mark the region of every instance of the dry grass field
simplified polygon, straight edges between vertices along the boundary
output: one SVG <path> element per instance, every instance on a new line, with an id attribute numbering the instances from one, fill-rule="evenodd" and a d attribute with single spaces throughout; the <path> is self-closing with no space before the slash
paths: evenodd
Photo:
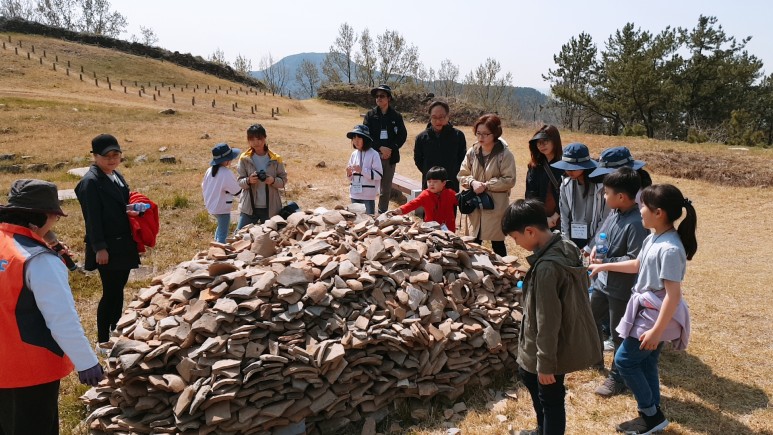
<path id="1" fill-rule="evenodd" d="M 361 120 L 361 110 L 311 100 L 303 101 L 224 90 L 240 85 L 158 61 L 30 35 L 0 34 L 7 47 L 0 50 L 0 154 L 15 153 L 15 160 L 0 162 L 0 202 L 4 202 L 11 182 L 18 178 L 43 178 L 57 183 L 60 189 L 72 189 L 79 179 L 66 174 L 67 169 L 89 165 L 90 138 L 105 131 L 118 136 L 126 159 L 121 169 L 132 189 L 144 193 L 159 204 L 162 225 L 157 247 L 142 259 L 146 269 L 127 289 L 127 299 L 151 277 L 207 248 L 215 227 L 204 209 L 199 184 L 209 161 L 211 147 L 220 141 L 244 148 L 246 127 L 257 121 L 267 127 L 269 146 L 284 157 L 289 177 L 287 197 L 307 209 L 349 203 L 343 170 L 351 149 L 345 133 Z M 687 352 L 665 352 L 662 359 L 663 408 L 671 422 L 668 434 L 773 434 L 773 338 L 773 312 L 768 285 L 773 281 L 770 263 L 773 246 L 773 189 L 769 188 L 773 179 L 773 151 L 758 149 L 739 152 L 717 144 L 694 145 L 637 138 L 605 137 L 564 132 L 563 143 L 584 142 L 596 157 L 603 148 L 626 144 L 636 157 L 646 157 L 655 183 L 674 183 L 692 199 L 698 214 L 699 252 L 689 265 L 684 290 L 692 314 L 693 336 Z M 463 397 L 469 409 L 464 419 L 455 423 L 465 434 L 501 433 L 535 426 L 527 391 L 510 376 L 505 376 L 490 387 L 472 389 Z M 592 393 L 603 376 L 591 370 L 568 375 L 568 434 L 612 434 L 616 424 L 635 415 L 636 403 L 629 394 L 605 401 Z M 94 339 L 96 305 L 100 292 L 97 276 L 73 272 L 70 280 L 87 334 Z M 436 400 L 429 420 L 411 421 L 405 406 L 399 406 L 379 428 L 383 433 L 395 422 L 407 433 L 440 434 L 447 432 L 442 410 L 451 405 Z M 78 433 L 77 423 L 85 411 L 76 398 L 85 390 L 72 375 L 63 382 L 60 403 L 63 433 Z M 516 156 L 519 179 L 511 199 L 523 197 L 527 157 L 526 143 L 536 128 L 506 128 L 504 135 Z M 58 233 L 77 253 L 83 250 L 83 220 L 76 200 L 63 204 L 70 216 L 58 223 Z M 517 387 L 519 398 L 494 411 L 487 408 L 493 389 L 503 390 Z M 412 139 L 403 148 L 398 173 L 415 178 L 419 175 L 412 163 Z M 46 163 L 53 168 L 35 173 L 24 168 L 33 163 Z M 425 128 L 422 124 L 408 123 L 409 139 Z M 162 153 L 176 156 L 177 164 L 160 163 Z M 133 81 L 144 84 L 149 93 L 140 97 Z M 508 250 L 522 257 L 524 253 L 508 241 Z M 21 165 L 21 173 L 7 173 L 9 165 Z M 469 127 L 462 127 L 470 145 L 474 140 Z M 163 90 L 155 102 L 151 95 L 156 85 Z M 158 114 L 168 107 L 178 111 L 173 115 Z M 85 72 L 83 82 L 78 75 L 82 64 Z M 279 115 L 271 118 L 271 109 L 279 108 Z M 135 162 L 137 156 L 146 156 L 147 162 Z M 59 57 L 57 69 L 53 70 L 54 55 Z M 70 60 L 70 77 L 63 69 Z M 130 85 L 124 94 L 120 81 Z M 508 419 L 502 423 L 496 417 L 499 413 Z M 171 84 L 177 101 L 171 102 Z M 106 87 L 109 75 L 113 90 Z M 94 71 L 100 87 L 94 85 Z"/>

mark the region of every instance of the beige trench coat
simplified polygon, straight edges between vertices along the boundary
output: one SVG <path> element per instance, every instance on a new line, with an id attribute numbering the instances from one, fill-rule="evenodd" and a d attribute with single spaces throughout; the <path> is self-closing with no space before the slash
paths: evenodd
<path id="1" fill-rule="evenodd" d="M 503 241 L 505 236 L 501 229 L 502 218 L 510 202 L 509 198 L 516 181 L 516 167 L 514 155 L 509 151 L 508 147 L 502 144 L 501 151 L 496 152 L 501 142 L 495 146 L 492 156 L 487 160 L 485 169 L 479 162 L 476 156 L 481 146 L 477 142 L 467 151 L 458 174 L 458 179 L 462 189 L 470 189 L 470 183 L 474 181 L 485 182 L 487 191 L 493 200 L 495 209 L 487 210 L 478 209 L 467 216 L 467 226 L 465 234 L 477 237 L 480 233 L 480 240 Z"/>

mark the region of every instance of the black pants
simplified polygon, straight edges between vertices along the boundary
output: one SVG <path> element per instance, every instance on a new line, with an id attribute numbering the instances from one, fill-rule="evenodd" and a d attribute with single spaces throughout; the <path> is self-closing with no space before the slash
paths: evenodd
<path id="1" fill-rule="evenodd" d="M 0 435 L 25 435 L 29 434 L 44 435 L 54 435 L 59 434 L 58 399 L 60 380 L 52 382 L 29 387 L 9 388 L 0 388 Z"/>
<path id="2" fill-rule="evenodd" d="M 519 374 L 524 384 L 529 391 L 537 419 L 538 426 L 542 429 L 541 435 L 562 435 L 565 433 L 566 421 L 566 416 L 564 400 L 565 399 L 564 374 L 555 374 L 555 383 L 548 385 L 543 385 L 539 383 L 537 374 L 531 373 L 519 366 Z"/>
<path id="3" fill-rule="evenodd" d="M 120 318 L 123 310 L 123 304 L 124 288 L 128 280 L 130 270 L 113 270 L 98 268 L 103 289 L 103 293 L 98 306 L 97 315 L 97 322 L 98 342 L 101 343 L 109 341 L 110 331 L 116 327 L 117 322 Z"/>
<path id="4" fill-rule="evenodd" d="M 492 246 L 492 250 L 501 257 L 503 257 L 507 256 L 507 252 L 506 248 L 505 241 L 491 241 Z M 477 239 L 476 238 L 475 243 L 479 244 L 483 244 L 481 239 Z"/>
<path id="5" fill-rule="evenodd" d="M 620 337 L 616 329 L 625 312 L 627 301 L 620 300 L 609 296 L 601 291 L 594 289 L 590 300 L 593 316 L 597 327 L 600 340 L 603 347 L 604 335 L 602 328 L 606 322 L 610 325 L 611 335 L 614 345 L 614 351 L 613 355 L 616 355 L 618 349 L 623 341 Z M 619 382 L 623 382 L 623 378 L 619 375 L 613 359 L 610 371 L 610 376 Z"/>

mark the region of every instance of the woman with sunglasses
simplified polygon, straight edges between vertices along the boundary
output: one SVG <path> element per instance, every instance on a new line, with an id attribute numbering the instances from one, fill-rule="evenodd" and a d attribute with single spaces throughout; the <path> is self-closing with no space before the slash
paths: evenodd
<path id="1" fill-rule="evenodd" d="M 375 98 L 376 106 L 365 115 L 363 122 L 373 139 L 372 148 L 380 154 L 383 171 L 383 176 L 380 182 L 380 193 L 377 206 L 379 213 L 385 213 L 389 208 L 389 202 L 396 165 L 400 160 L 399 151 L 407 139 L 407 132 L 402 115 L 392 107 L 393 97 L 391 87 L 386 84 L 382 84 L 371 90 L 371 95 Z"/>
<path id="2" fill-rule="evenodd" d="M 467 224 L 467 231 L 476 237 L 476 242 L 480 243 L 484 240 L 490 240 L 494 252 L 501 256 L 506 256 L 505 235 L 502 231 L 501 222 L 510 202 L 510 193 L 515 184 L 516 178 L 515 157 L 501 138 L 502 132 L 501 121 L 499 117 L 493 114 L 488 114 L 480 117 L 474 124 L 473 129 L 477 141 L 467 152 L 461 166 L 458 177 L 462 189 L 472 189 L 476 194 L 487 193 L 493 201 L 493 209 L 478 208 L 468 215 Z"/>
<path id="3" fill-rule="evenodd" d="M 561 139 L 558 129 L 552 125 L 543 125 L 529 141 L 529 147 L 531 158 L 527 169 L 525 199 L 538 199 L 544 204 L 548 221 L 548 225 L 551 230 L 560 229 L 559 223 L 560 219 L 560 181 L 564 170 L 549 166 L 561 160 L 562 156 L 562 146 Z"/>

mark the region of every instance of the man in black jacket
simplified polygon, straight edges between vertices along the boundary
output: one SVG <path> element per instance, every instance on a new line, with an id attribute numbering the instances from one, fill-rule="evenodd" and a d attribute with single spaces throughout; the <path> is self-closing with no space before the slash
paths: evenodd
<path id="1" fill-rule="evenodd" d="M 388 85 L 383 84 L 371 90 L 371 95 L 376 98 L 376 106 L 365 115 L 363 124 L 367 126 L 373 139 L 372 147 L 381 155 L 383 171 L 378 207 L 379 213 L 385 213 L 389 208 L 389 201 L 391 193 L 391 188 L 396 166 L 400 159 L 399 150 L 407 140 L 407 131 L 401 114 L 392 108 L 392 91 Z"/>
<path id="2" fill-rule="evenodd" d="M 422 174 L 422 188 L 427 189 L 426 174 L 429 169 L 435 166 L 440 166 L 446 169 L 448 176 L 447 186 L 457 192 L 459 191 L 459 184 L 457 176 L 466 153 L 466 140 L 464 134 L 449 123 L 450 108 L 447 103 L 440 101 L 434 101 L 429 108 L 430 122 L 427 128 L 416 137 L 414 151 L 414 161 L 416 166 Z"/>

